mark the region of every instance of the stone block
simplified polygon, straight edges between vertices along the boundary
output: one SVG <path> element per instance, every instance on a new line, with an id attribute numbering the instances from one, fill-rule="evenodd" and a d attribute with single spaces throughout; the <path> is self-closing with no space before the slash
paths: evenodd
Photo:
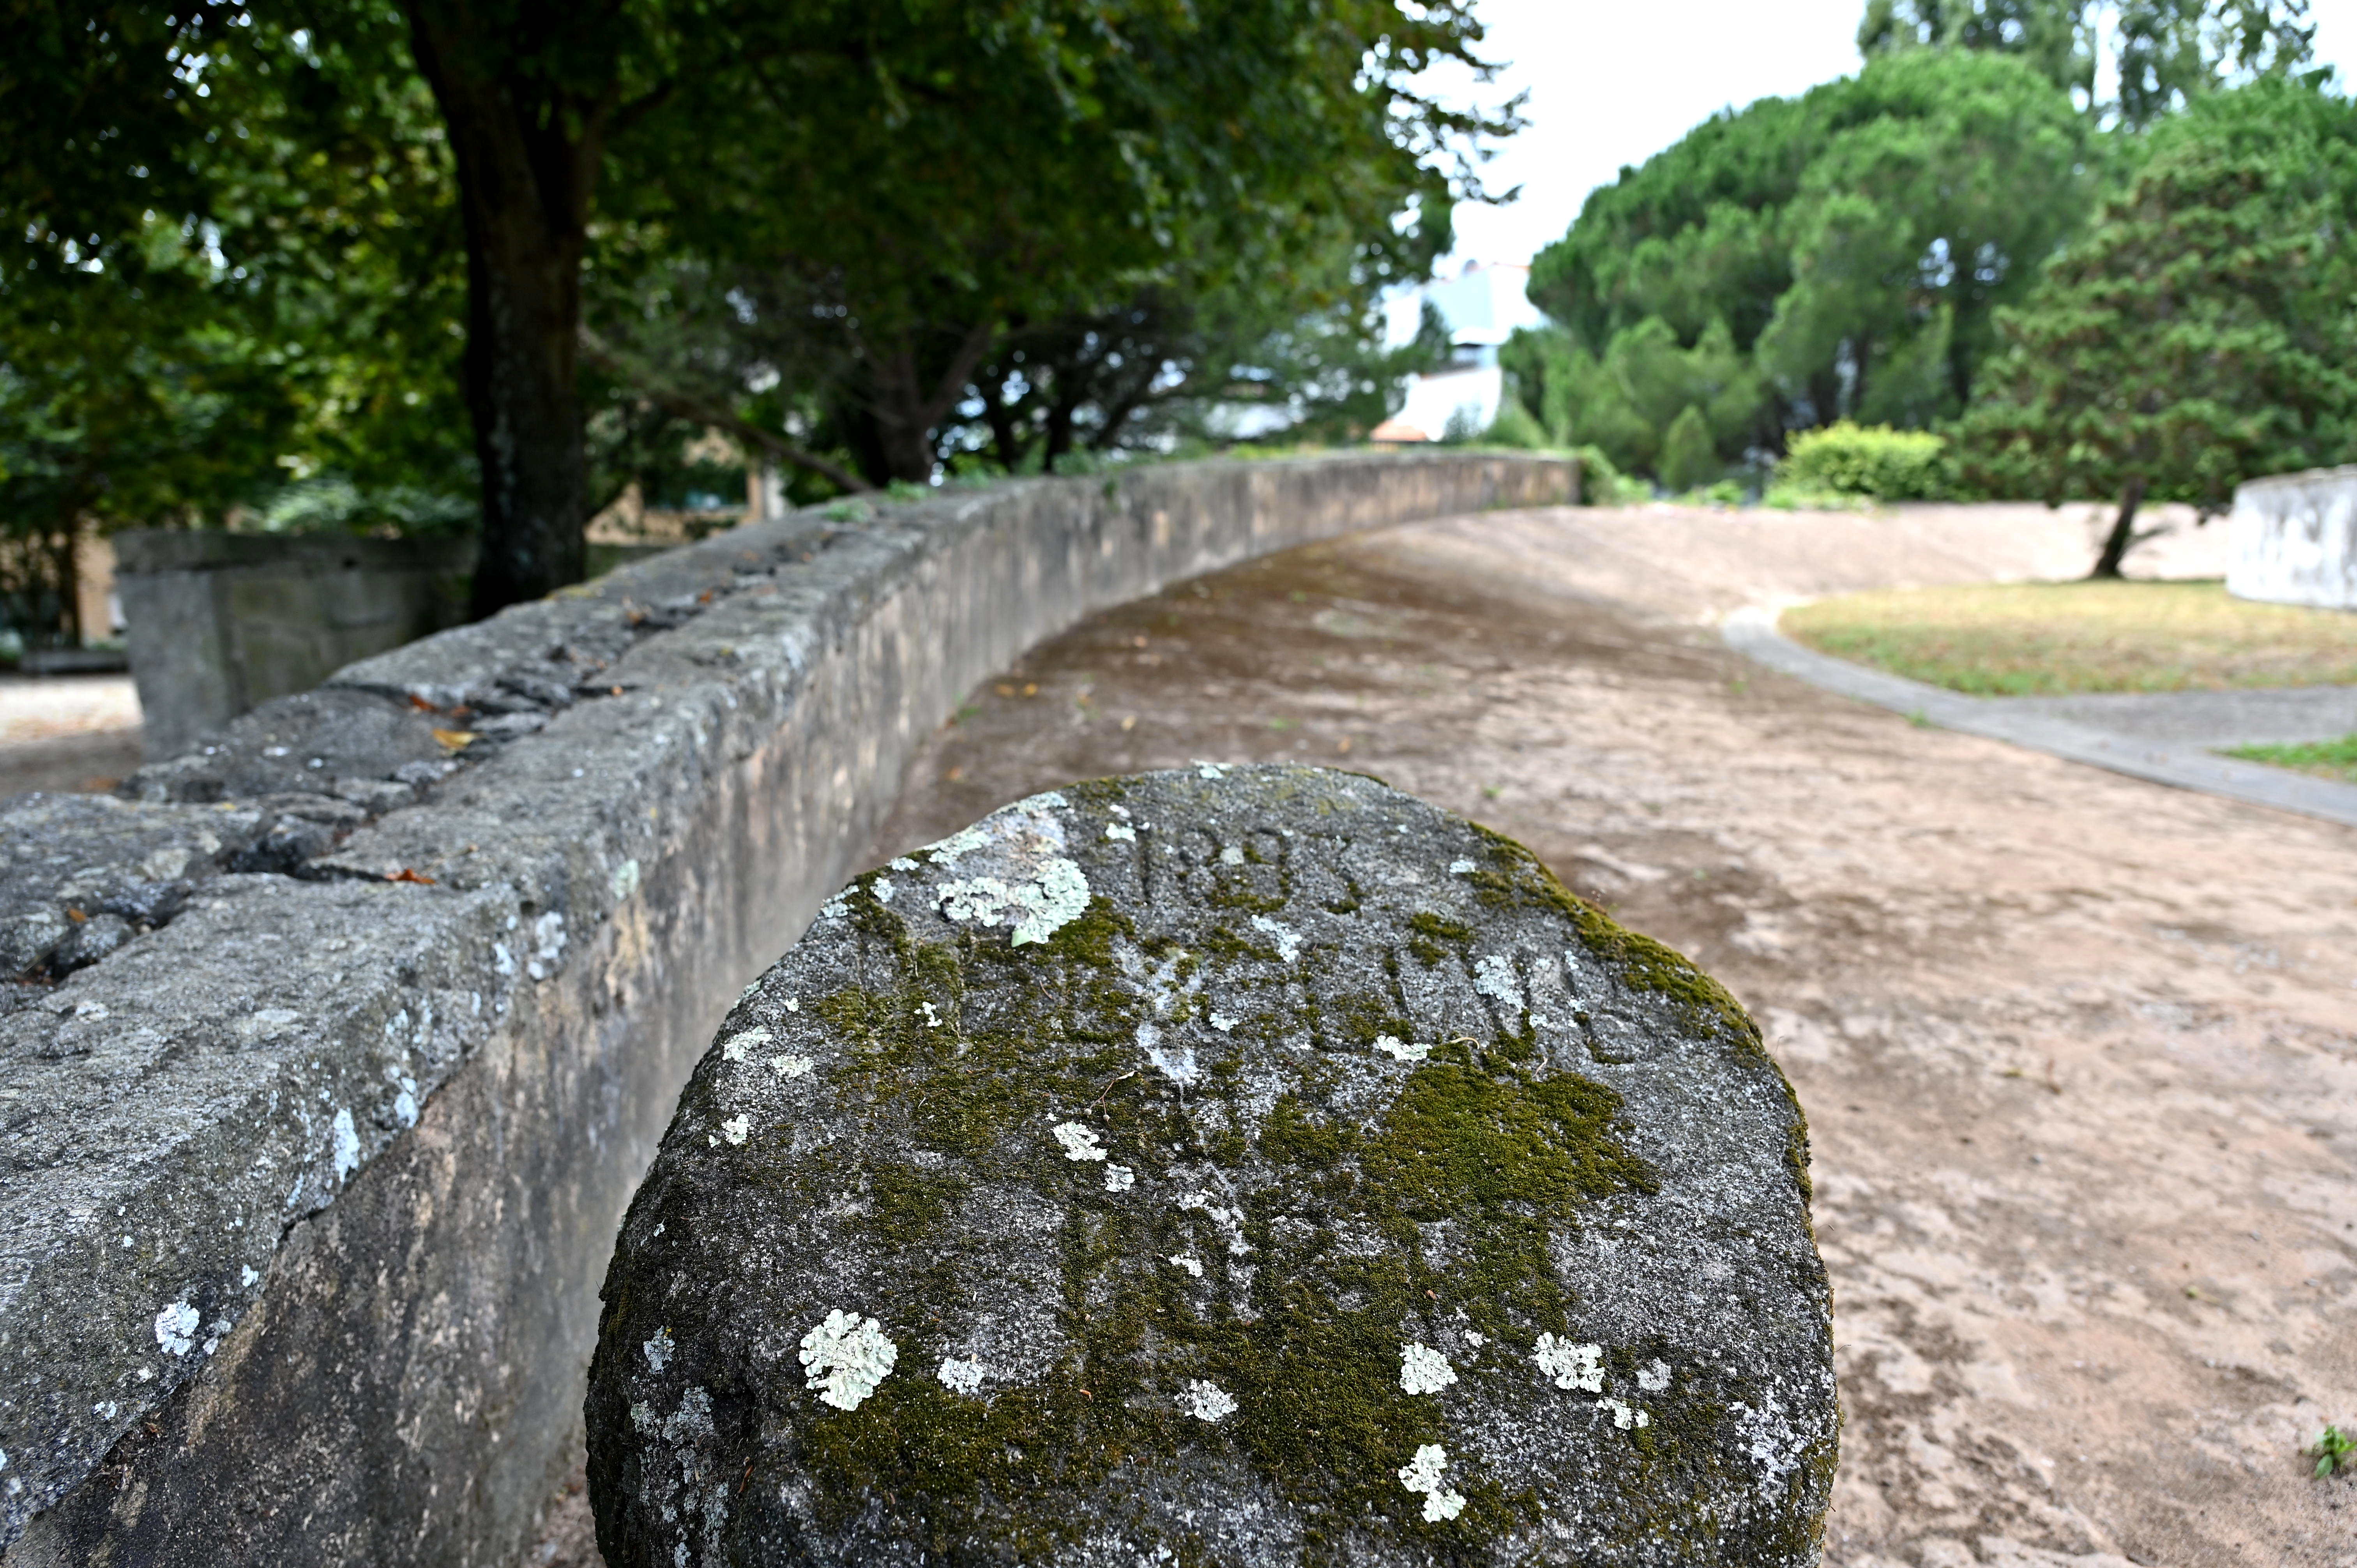
<path id="1" fill-rule="evenodd" d="M 117 579 L 133 673 L 142 699 L 145 755 L 154 759 L 173 757 L 204 735 L 269 699 L 311 688 L 345 666 L 463 621 L 472 542 L 445 539 L 388 541 L 334 535 L 253 535 L 206 531 L 136 531 L 116 535 Z"/>
<path id="2" fill-rule="evenodd" d="M 1037 796 L 851 883 L 733 1009 L 688 1084 L 610 1264 L 588 1402 L 592 1495 L 610 1568 L 735 1563 L 1815 1563 L 1836 1454 L 1829 1287 L 1810 1231 L 1801 1109 L 1741 1007 L 1688 962 L 1576 900 L 1524 848 L 1361 776 L 1308 768 L 1201 766 Z"/>
<path id="3" fill-rule="evenodd" d="M 2238 486 L 2230 524 L 2232 552 L 2226 582 L 2230 595 L 2246 599 L 2357 611 L 2357 466 L 2266 477 Z"/>

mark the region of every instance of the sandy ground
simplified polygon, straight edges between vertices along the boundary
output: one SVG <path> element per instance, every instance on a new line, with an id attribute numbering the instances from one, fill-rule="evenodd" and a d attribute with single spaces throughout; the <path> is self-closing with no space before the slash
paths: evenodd
<path id="1" fill-rule="evenodd" d="M 91 791 L 108 789 L 139 765 L 141 712 L 131 678 L 126 675 L 0 679 L 0 799 L 29 790 Z"/>
<path id="2" fill-rule="evenodd" d="M 1760 1016 L 1813 1119 L 1819 1239 L 1834 1275 L 1846 1433 L 1826 1560 L 1836 1565 L 2357 1563 L 2357 1483 L 2313 1480 L 2298 1451 L 2322 1423 L 2357 1415 L 2357 832 L 2116 777 L 1858 706 L 1748 665 L 1718 645 L 1706 622 L 1738 602 L 1888 585 L 2078 573 L 2089 558 L 2078 520 L 1927 510 L 1885 519 L 1722 517 L 1657 510 L 1491 514 L 1319 546 L 1211 577 L 1093 619 L 985 685 L 919 759 L 874 860 L 940 835 L 1019 795 L 1077 779 L 1204 758 L 1326 760 L 1363 769 L 1522 838 L 1620 918 L 1679 946 L 1732 986 Z M 2136 562 L 2146 571 L 2215 575 L 2223 542 L 2214 525 Z"/>

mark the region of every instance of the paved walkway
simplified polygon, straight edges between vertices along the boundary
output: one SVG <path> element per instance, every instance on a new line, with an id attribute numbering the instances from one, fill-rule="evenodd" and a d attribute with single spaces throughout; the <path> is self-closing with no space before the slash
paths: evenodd
<path id="1" fill-rule="evenodd" d="M 1721 630 L 1728 645 L 1771 668 L 1820 687 L 1947 728 L 2007 742 L 2146 779 L 2357 826 L 2357 787 L 2216 754 L 2212 746 L 2338 738 L 2357 732 L 2357 688 L 1991 699 L 1961 693 L 1816 652 L 1780 634 L 1776 608 L 1749 606 L 1729 614 Z"/>

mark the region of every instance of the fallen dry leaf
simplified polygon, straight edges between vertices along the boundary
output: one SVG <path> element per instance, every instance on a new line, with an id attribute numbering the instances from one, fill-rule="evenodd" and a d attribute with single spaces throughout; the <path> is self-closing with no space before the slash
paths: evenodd
<path id="1" fill-rule="evenodd" d="M 479 737 L 474 733 L 463 730 L 436 728 L 432 731 L 433 737 L 448 752 L 455 753 L 463 749 Z"/>

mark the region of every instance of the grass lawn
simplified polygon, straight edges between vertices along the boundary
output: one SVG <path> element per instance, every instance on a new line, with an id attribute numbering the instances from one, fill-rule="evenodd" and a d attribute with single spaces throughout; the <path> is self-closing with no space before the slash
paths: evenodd
<path id="1" fill-rule="evenodd" d="M 2253 746 L 2230 748 L 2225 755 L 2293 769 L 2330 779 L 2357 784 L 2357 734 L 2337 741 L 2287 746 Z"/>
<path id="2" fill-rule="evenodd" d="M 2234 600 L 2218 581 L 2169 582 L 2126 581 L 1966 585 L 1863 593 L 1822 601 L 1785 612 L 1780 623 L 1784 633 L 1820 651 L 1961 692 L 1996 696 L 2357 683 L 2357 614 Z"/>

